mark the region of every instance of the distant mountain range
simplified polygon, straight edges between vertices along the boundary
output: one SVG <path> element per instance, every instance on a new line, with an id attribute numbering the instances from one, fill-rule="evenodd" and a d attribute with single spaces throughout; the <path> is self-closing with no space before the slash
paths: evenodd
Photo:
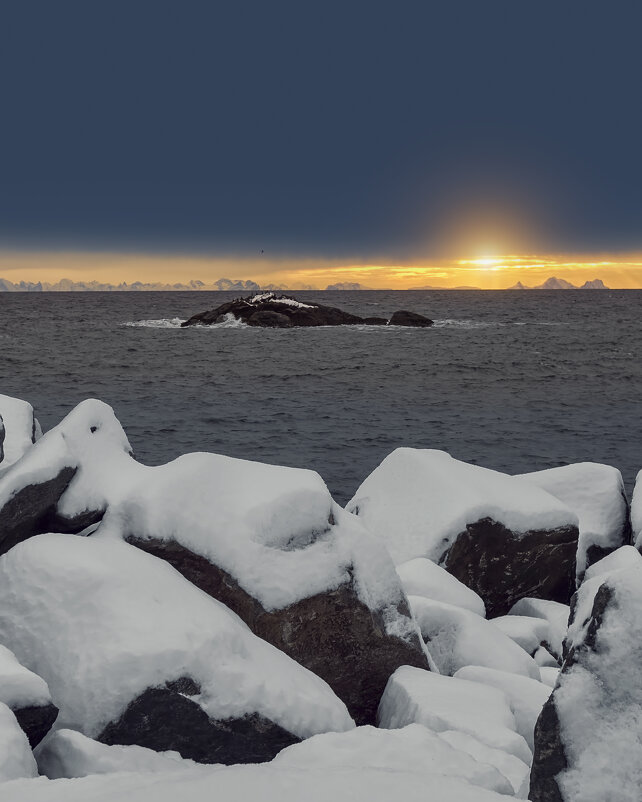
<path id="1" fill-rule="evenodd" d="M 197 280 L 192 280 L 187 283 L 177 283 L 171 284 L 158 282 L 148 283 L 136 281 L 129 284 L 125 282 L 116 285 L 94 281 L 84 282 L 64 278 L 55 283 L 43 282 L 28 282 L 22 281 L 15 283 L 0 277 L 0 292 L 120 292 L 163 291 L 246 291 L 254 292 L 264 290 L 274 291 L 321 290 L 313 286 L 302 284 L 283 285 L 269 284 L 261 285 L 251 280 L 234 280 L 222 278 L 210 284 Z M 585 282 L 582 286 L 578 287 L 563 279 L 551 277 L 542 284 L 532 287 L 527 286 L 520 282 L 507 289 L 512 290 L 527 290 L 608 289 L 600 278 Z M 325 291 L 355 291 L 371 289 L 356 282 L 339 282 L 327 286 Z M 426 285 L 410 288 L 414 290 L 478 290 L 481 288 L 470 286 L 444 287 Z"/>
<path id="2" fill-rule="evenodd" d="M 546 281 L 539 285 L 533 287 L 525 286 L 522 282 L 518 282 L 514 286 L 507 288 L 510 290 L 557 290 L 598 289 L 609 289 L 601 279 L 595 279 L 591 281 L 586 281 L 582 286 L 577 286 L 565 280 L 554 277 L 550 277 Z"/>

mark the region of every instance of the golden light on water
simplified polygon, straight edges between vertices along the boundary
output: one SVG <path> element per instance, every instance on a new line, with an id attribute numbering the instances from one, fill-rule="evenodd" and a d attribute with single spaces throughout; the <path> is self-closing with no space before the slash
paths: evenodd
<path id="1" fill-rule="evenodd" d="M 393 289 L 475 287 L 483 289 L 504 289 L 519 282 L 528 286 L 539 285 L 552 275 L 578 285 L 598 277 L 610 288 L 642 288 L 642 254 L 613 255 L 609 254 L 570 255 L 508 254 L 494 253 L 488 248 L 479 248 L 478 252 L 451 259 L 418 260 L 398 263 L 351 260 L 260 256 L 251 258 L 235 256 L 228 257 L 186 254 L 83 252 L 36 252 L 0 251 L 0 277 L 13 281 L 57 281 L 63 277 L 77 281 L 96 281 L 114 284 L 133 281 L 175 283 L 199 279 L 208 284 L 220 278 L 251 279 L 262 285 L 272 284 L 299 289 L 304 287 L 323 288 L 329 284 L 356 282 L 368 287 Z"/>

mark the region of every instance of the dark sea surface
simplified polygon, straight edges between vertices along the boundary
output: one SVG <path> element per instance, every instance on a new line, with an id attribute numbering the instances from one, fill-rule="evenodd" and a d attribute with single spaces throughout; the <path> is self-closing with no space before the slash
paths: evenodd
<path id="1" fill-rule="evenodd" d="M 156 465 L 192 450 L 212 451 L 249 459 L 315 469 L 323 476 L 337 500 L 344 503 L 373 468 L 394 448 L 401 445 L 445 449 L 457 458 L 513 473 L 590 460 L 620 467 L 629 489 L 642 462 L 642 291 L 552 291 L 506 292 L 456 291 L 364 291 L 356 292 L 296 292 L 301 301 L 318 300 L 358 314 L 387 316 L 401 308 L 426 314 L 437 322 L 432 329 L 353 327 L 264 331 L 239 325 L 180 329 L 179 320 L 228 300 L 239 293 L 196 292 L 0 294 L 0 392 L 30 400 L 45 430 L 56 424 L 79 400 L 95 396 L 112 405 L 125 428 L 139 460 Z"/>

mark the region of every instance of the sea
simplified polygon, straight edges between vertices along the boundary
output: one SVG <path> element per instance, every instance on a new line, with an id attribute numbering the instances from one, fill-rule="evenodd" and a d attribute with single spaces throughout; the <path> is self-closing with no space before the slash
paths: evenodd
<path id="1" fill-rule="evenodd" d="M 52 427 L 83 398 L 98 398 L 111 405 L 126 430 L 137 459 L 149 465 L 161 464 L 190 451 L 210 451 L 245 459 L 312 469 L 320 472 L 337 501 L 345 503 L 382 459 L 398 446 L 444 449 L 458 459 L 514 474 L 582 461 L 596 461 L 619 467 L 629 491 L 642 464 L 642 291 L 417 291 L 295 292 L 296 298 L 337 306 L 363 316 L 387 316 L 401 308 L 428 315 L 436 324 L 426 329 L 363 326 L 284 330 L 268 330 L 227 323 L 210 327 L 181 329 L 180 322 L 195 313 L 218 306 L 239 293 L 219 292 L 0 293 L 0 392 L 30 400 L 44 429 Z"/>

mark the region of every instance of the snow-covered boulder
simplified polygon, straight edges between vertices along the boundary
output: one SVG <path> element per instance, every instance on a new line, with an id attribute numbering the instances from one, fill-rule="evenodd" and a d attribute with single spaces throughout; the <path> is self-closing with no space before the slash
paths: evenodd
<path id="1" fill-rule="evenodd" d="M 546 646 L 548 642 L 549 628 L 548 623 L 545 619 L 528 616 L 512 615 L 506 615 L 491 619 L 491 623 L 530 655 L 534 657 L 535 654 L 542 645 Z"/>
<path id="2" fill-rule="evenodd" d="M 36 763 L 26 736 L 17 721 L 15 716 L 8 706 L 0 701 L 0 783 L 20 778 L 32 778 L 38 775 Z M 0 787 L 0 798 L 9 800 L 10 796 L 4 794 Z"/>
<path id="3" fill-rule="evenodd" d="M 630 512 L 632 528 L 632 536 L 633 544 L 637 549 L 642 551 L 642 469 L 637 475 L 633 493 Z"/>
<path id="4" fill-rule="evenodd" d="M 505 694 L 495 688 L 410 667 L 402 667 L 390 678 L 380 704 L 378 716 L 380 727 L 391 729 L 403 727 L 413 723 L 421 724 L 436 732 L 455 730 L 472 736 L 487 745 L 513 755 L 526 763 L 530 762 L 531 752 L 524 738 L 517 733 L 515 719 Z"/>
<path id="5" fill-rule="evenodd" d="M 548 630 L 545 640 L 547 649 L 556 659 L 561 660 L 563 643 L 567 631 L 570 612 L 569 605 L 543 599 L 531 598 L 524 598 L 515 604 L 509 612 L 509 616 L 537 618 L 543 619 L 548 624 Z"/>
<path id="6" fill-rule="evenodd" d="M 421 596 L 431 599 L 448 603 L 471 611 L 485 618 L 485 605 L 479 595 L 458 580 L 443 568 L 427 558 L 420 557 L 408 561 L 397 566 L 397 572 L 401 579 L 404 590 L 408 596 Z"/>
<path id="7" fill-rule="evenodd" d="M 495 767 L 475 759 L 467 752 L 453 747 L 431 730 L 418 724 L 411 724 L 400 729 L 380 729 L 370 726 L 359 727 L 346 733 L 330 733 L 316 736 L 282 751 L 273 761 L 275 766 L 307 769 L 321 766 L 328 771 L 352 768 L 415 772 L 461 778 L 474 785 L 501 793 L 512 795 L 513 791 L 512 785 Z"/>
<path id="8" fill-rule="evenodd" d="M 560 673 L 560 668 L 557 666 L 540 666 L 540 670 L 541 682 L 551 688 L 554 688 Z"/>
<path id="9" fill-rule="evenodd" d="M 372 723 L 387 680 L 400 665 L 428 666 L 418 629 L 411 618 L 404 590 L 386 549 L 367 534 L 359 521 L 335 504 L 319 474 L 311 471 L 263 464 L 211 454 L 189 454 L 161 467 L 139 469 L 126 491 L 114 499 L 95 537 L 118 536 L 155 556 L 165 559 L 191 582 L 238 614 L 256 634 L 323 678 L 346 704 L 357 723 Z M 81 481 L 66 495 L 81 491 Z M 94 477 L 89 486 L 101 483 Z"/>
<path id="10" fill-rule="evenodd" d="M 184 771 L 188 768 L 195 769 L 203 769 L 201 765 L 181 757 L 178 752 L 168 751 L 159 753 L 151 749 L 135 745 L 106 745 L 90 738 L 77 731 L 66 729 L 60 729 L 54 731 L 34 752 L 36 758 L 39 772 L 50 779 L 77 778 L 98 774 L 108 774 L 118 772 L 153 773 L 177 771 Z"/>
<path id="11" fill-rule="evenodd" d="M 123 482 L 129 481 L 137 464 L 130 456 L 130 447 L 125 434 L 110 407 L 97 400 L 87 400 L 78 405 L 59 425 L 45 434 L 14 464 L 0 476 L 0 554 L 9 550 L 13 545 L 35 535 L 51 531 L 78 532 L 100 519 L 110 497 L 114 496 Z M 81 493 L 73 494 L 80 483 Z"/>
<path id="12" fill-rule="evenodd" d="M 20 664 L 13 653 L 0 644 L 0 701 L 11 709 L 28 738 L 31 748 L 36 747 L 51 728 L 58 714 L 58 709 L 52 702 L 47 683 L 40 677 Z"/>
<path id="13" fill-rule="evenodd" d="M 282 748 L 319 732 L 350 729 L 353 725 L 344 705 L 321 679 L 254 635 L 234 613 L 196 589 L 168 564 L 116 539 L 47 534 L 25 540 L 0 558 L 0 639 L 11 647 L 21 662 L 44 678 L 59 709 L 58 727 L 74 729 L 107 744 L 136 744 L 160 751 L 173 750 L 200 762 L 251 762 L 271 759 Z"/>
<path id="14" fill-rule="evenodd" d="M 519 475 L 521 479 L 533 483 L 557 498 L 579 516 L 579 537 L 576 561 L 577 578 L 580 582 L 587 567 L 619 547 L 631 543 L 631 525 L 627 500 L 623 480 L 619 470 L 611 466 L 597 463 L 585 462 Z"/>
<path id="15" fill-rule="evenodd" d="M 534 802 L 603 802 L 607 800 L 638 800 L 642 784 L 642 594 L 642 565 L 635 563 L 630 567 L 616 569 L 585 580 L 578 590 L 573 619 L 566 641 L 567 655 L 556 685 L 538 720 L 535 732 L 535 749 L 529 797 Z"/>
<path id="16" fill-rule="evenodd" d="M 348 511 L 360 517 L 370 532 L 385 543 L 397 565 L 417 557 L 426 557 L 442 565 L 458 579 L 482 597 L 489 617 L 504 614 L 522 597 L 535 596 L 568 603 L 575 586 L 575 557 L 578 535 L 578 516 L 555 497 L 531 483 L 491 470 L 457 461 L 442 451 L 400 448 L 390 454 L 361 485 L 347 507 Z"/>
<path id="17" fill-rule="evenodd" d="M 466 665 L 484 666 L 506 671 L 539 680 L 539 668 L 531 657 L 493 624 L 468 610 L 422 597 L 410 596 L 410 604 L 432 658 L 441 673 L 451 675 Z"/>
<path id="18" fill-rule="evenodd" d="M 528 678 L 504 671 L 478 666 L 468 666 L 461 669 L 455 674 L 455 678 L 468 680 L 497 688 L 505 693 L 512 711 L 515 717 L 516 729 L 524 737 L 532 751 L 535 724 L 543 706 L 550 696 L 551 688 L 540 681 Z"/>
<path id="19" fill-rule="evenodd" d="M 18 461 L 23 455 L 42 434 L 40 425 L 34 415 L 33 407 L 28 402 L 6 395 L 0 394 L 0 476 L 5 473 L 9 466 Z"/>

